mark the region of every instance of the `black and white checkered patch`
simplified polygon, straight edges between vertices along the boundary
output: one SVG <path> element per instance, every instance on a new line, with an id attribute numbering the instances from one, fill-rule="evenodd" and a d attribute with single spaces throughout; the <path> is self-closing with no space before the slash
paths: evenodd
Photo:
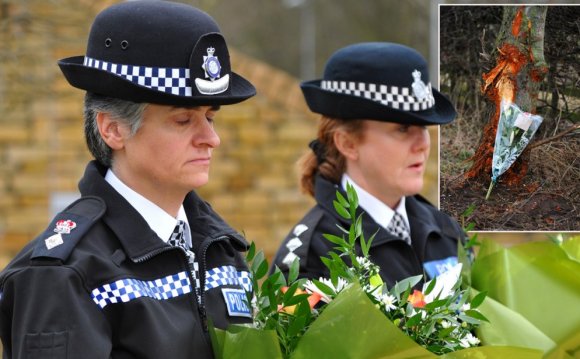
<path id="1" fill-rule="evenodd" d="M 252 292 L 252 286 L 250 273 L 246 271 L 239 271 L 233 266 L 223 266 L 219 267 L 216 267 L 206 271 L 205 291 L 222 286 L 233 285 L 241 286 L 246 292 Z"/>
<path id="2" fill-rule="evenodd" d="M 162 92 L 175 95 L 184 96 L 192 96 L 190 76 L 190 70 L 187 68 L 172 68 L 152 67 L 117 64 L 90 58 L 85 56 L 84 61 L 84 66 L 106 71 L 121 77 L 138 85 Z"/>
<path id="3" fill-rule="evenodd" d="M 404 219 L 400 213 L 395 212 L 393 217 L 387 228 L 388 231 L 397 237 L 403 240 L 409 244 L 411 243 L 411 240 L 408 228 Z"/>
<path id="4" fill-rule="evenodd" d="M 435 105 L 435 100 L 433 96 L 430 83 L 426 85 L 427 94 L 422 100 L 414 95 L 412 88 L 404 87 L 382 85 L 369 83 L 341 81 L 321 81 L 321 88 L 328 91 L 351 95 L 364 98 L 375 101 L 387 106 L 404 111 L 420 111 L 429 109 Z"/>
<path id="5" fill-rule="evenodd" d="M 165 300 L 190 293 L 192 290 L 187 272 L 181 272 L 176 274 L 149 281 L 144 281 L 133 278 L 120 279 L 92 290 L 91 295 L 94 302 L 102 309 L 111 304 L 128 302 L 139 298 L 146 297 L 158 300 Z"/>

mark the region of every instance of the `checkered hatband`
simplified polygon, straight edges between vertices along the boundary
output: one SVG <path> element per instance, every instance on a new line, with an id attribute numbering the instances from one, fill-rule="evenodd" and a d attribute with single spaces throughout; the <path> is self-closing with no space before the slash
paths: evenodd
<path id="1" fill-rule="evenodd" d="M 174 95 L 185 96 L 192 96 L 190 73 L 189 68 L 169 68 L 138 66 L 112 63 L 95 59 L 85 56 L 84 61 L 84 66 L 93 68 L 108 72 L 123 78 L 136 84 L 154 90 Z"/>
<path id="2" fill-rule="evenodd" d="M 414 95 L 413 89 L 408 87 L 393 86 L 389 86 L 378 84 L 358 82 L 340 81 L 329 81 L 323 80 L 321 83 L 321 88 L 328 91 L 355 96 L 375 101 L 387 106 L 400 110 L 407 111 L 420 111 L 430 109 L 435 105 L 435 101 L 432 91 L 431 83 L 428 83 L 425 90 L 428 92 L 424 98 L 420 99 Z"/>

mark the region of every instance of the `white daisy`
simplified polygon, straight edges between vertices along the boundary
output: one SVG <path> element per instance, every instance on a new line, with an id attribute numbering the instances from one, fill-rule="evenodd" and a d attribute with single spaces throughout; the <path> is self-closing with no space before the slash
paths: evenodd
<path id="1" fill-rule="evenodd" d="M 381 300 L 385 307 L 385 310 L 388 312 L 397 308 L 396 307 L 394 304 L 396 302 L 396 298 L 393 296 L 389 294 L 387 294 L 382 296 L 382 300 Z"/>
<path id="2" fill-rule="evenodd" d="M 335 287 L 330 279 L 320 277 L 319 281 L 331 288 L 334 292 L 334 296 L 344 289 L 348 284 L 346 280 L 340 277 L 339 276 L 338 281 L 336 287 Z M 318 293 L 321 297 L 321 301 L 328 303 L 333 299 L 328 295 L 326 294 L 317 287 L 312 281 L 308 280 L 304 285 L 304 289 L 311 293 Z"/>
<path id="3" fill-rule="evenodd" d="M 461 339 L 459 344 L 464 348 L 469 348 L 469 347 L 478 345 L 480 342 L 480 340 L 476 337 L 471 334 L 472 333 L 468 333 Z"/>

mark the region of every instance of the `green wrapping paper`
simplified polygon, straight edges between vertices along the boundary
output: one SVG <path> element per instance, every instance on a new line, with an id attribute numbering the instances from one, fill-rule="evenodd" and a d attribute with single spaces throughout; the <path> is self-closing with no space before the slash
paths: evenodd
<path id="1" fill-rule="evenodd" d="M 567 253 L 571 260 L 580 261 L 580 236 L 576 236 L 569 239 L 563 242 L 561 246 L 563 250 Z"/>
<path id="2" fill-rule="evenodd" d="M 416 343 L 402 332 L 378 310 L 363 291 L 358 284 L 352 284 L 335 298 L 314 322 L 300 341 L 290 359 L 329 358 L 432 358 L 434 355 Z"/>
<path id="3" fill-rule="evenodd" d="M 402 332 L 375 307 L 358 284 L 352 284 L 335 298 L 309 328 L 290 357 L 291 359 L 330 358 L 374 359 L 385 358 L 401 359 L 412 358 L 418 359 L 437 358 L 437 356 L 420 346 Z M 212 339 L 216 359 L 236 359 L 240 358 L 265 359 L 273 359 L 282 358 L 275 331 L 265 331 L 239 326 L 231 326 L 226 332 L 213 328 Z M 522 359 L 542 359 L 542 350 L 509 346 L 501 345 L 471 348 L 447 354 L 439 357 L 453 359 L 492 359 L 499 358 Z"/>
<path id="4" fill-rule="evenodd" d="M 580 358 L 580 263 L 573 256 L 578 253 L 578 239 L 570 242 L 565 242 L 563 246 L 548 241 L 527 243 L 509 248 L 504 248 L 491 241 L 484 241 L 472 269 L 472 284 L 475 289 L 488 292 L 488 299 L 492 299 L 524 318 L 541 333 L 556 344 L 550 351 L 544 340 L 542 347 L 546 358 Z M 509 332 L 502 334 L 508 344 L 514 345 L 515 338 Z M 514 319 L 512 326 L 515 331 L 522 325 L 523 321 Z M 490 318 L 493 330 L 494 321 Z"/>
<path id="5" fill-rule="evenodd" d="M 511 346 L 535 349 L 545 352 L 553 350 L 556 346 L 555 342 L 538 329 L 523 316 L 491 298 L 488 296 L 479 308 L 480 312 L 489 319 L 489 323 L 484 323 L 477 329 L 477 337 L 488 346 Z M 473 295 L 477 294 L 477 290 L 473 290 Z"/>
<path id="6" fill-rule="evenodd" d="M 250 358 L 255 359 L 283 359 L 280 349 L 276 332 L 271 330 L 260 330 L 239 325 L 232 325 L 226 331 L 210 327 L 210 333 L 215 359 L 246 359 Z"/>
<path id="7" fill-rule="evenodd" d="M 543 357 L 541 351 L 531 349 L 511 347 L 489 346 L 484 346 L 482 347 L 475 347 L 458 351 L 441 356 L 438 358 L 453 359 L 539 359 Z"/>

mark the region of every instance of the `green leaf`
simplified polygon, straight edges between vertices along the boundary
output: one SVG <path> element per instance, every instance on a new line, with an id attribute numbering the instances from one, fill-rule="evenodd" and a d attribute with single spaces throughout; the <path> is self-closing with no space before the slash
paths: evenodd
<path id="1" fill-rule="evenodd" d="M 246 254 L 246 262 L 248 263 L 252 261 L 255 255 L 256 247 L 255 243 L 252 241 L 248 250 Z"/>
<path id="2" fill-rule="evenodd" d="M 350 231 L 344 228 L 340 225 L 337 224 L 336 226 L 342 233 L 346 234 L 350 233 L 348 232 Z"/>
<path id="3" fill-rule="evenodd" d="M 333 202 L 334 208 L 338 214 L 342 217 L 346 219 L 351 219 L 349 211 L 344 208 L 338 201 L 334 200 Z"/>
<path id="4" fill-rule="evenodd" d="M 288 278 L 288 283 L 292 283 L 296 281 L 297 277 L 298 279 L 300 264 L 299 259 L 298 257 L 293 260 L 293 261 L 289 269 Z"/>
<path id="5" fill-rule="evenodd" d="M 265 260 L 263 260 L 258 267 L 254 274 L 254 275 L 257 280 L 259 280 L 265 276 L 268 272 L 268 270 L 269 266 L 267 261 Z"/>
<path id="6" fill-rule="evenodd" d="M 300 333 L 305 328 L 306 324 L 307 318 L 301 316 L 299 317 L 295 317 L 295 318 L 289 326 L 287 330 L 287 336 L 290 337 L 294 337 Z"/>
<path id="7" fill-rule="evenodd" d="M 279 281 L 278 281 L 281 286 L 287 286 L 287 283 L 285 278 L 278 266 L 275 266 L 272 275 L 276 274 L 276 273 L 280 273 L 281 274 L 277 274 L 277 279 L 278 277 L 279 279 Z"/>
<path id="8" fill-rule="evenodd" d="M 321 260 L 326 267 L 331 271 L 333 266 L 333 262 L 332 259 L 325 257 L 320 257 Z"/>
<path id="9" fill-rule="evenodd" d="M 327 234 L 323 234 L 323 237 L 333 243 L 338 245 L 342 247 L 347 247 L 347 243 L 344 239 L 344 238 L 336 236 L 337 235 Z"/>
<path id="10" fill-rule="evenodd" d="M 354 247 L 356 239 L 357 239 L 356 231 L 355 226 L 352 226 L 351 224 L 349 231 L 349 246 L 350 248 Z"/>
<path id="11" fill-rule="evenodd" d="M 315 279 L 312 279 L 312 283 L 323 293 L 327 295 L 334 295 L 335 293 L 333 289 L 327 285 L 322 282 Z"/>
<path id="12" fill-rule="evenodd" d="M 363 256 L 368 257 L 369 252 L 373 241 L 375 237 L 379 230 L 377 230 L 369 239 L 365 241 L 364 236 L 361 237 L 361 248 Z"/>
<path id="13" fill-rule="evenodd" d="M 264 256 L 263 252 L 259 251 L 256 255 L 251 263 L 250 269 L 252 273 L 252 280 L 256 282 L 262 278 L 267 274 L 269 265 Z"/>
<path id="14" fill-rule="evenodd" d="M 468 315 L 465 315 L 461 314 L 457 316 L 460 317 L 458 318 L 465 322 L 476 325 L 478 325 L 482 322 L 480 320 Z"/>
<path id="15" fill-rule="evenodd" d="M 487 295 L 487 291 L 483 291 L 483 292 L 478 293 L 471 301 L 470 305 L 471 309 L 474 309 L 478 307 L 482 304 L 485 299 Z"/>
<path id="16" fill-rule="evenodd" d="M 476 310 L 470 309 L 465 312 L 465 314 L 473 318 L 483 321 L 489 322 L 489 321 L 483 314 Z"/>
<path id="17" fill-rule="evenodd" d="M 293 296 L 298 288 L 298 284 L 296 283 L 295 283 L 289 287 L 283 295 L 282 300 L 285 305 Z"/>
<path id="18" fill-rule="evenodd" d="M 350 207 L 351 213 L 355 213 L 356 208 L 358 208 L 358 197 L 356 191 L 353 186 L 349 183 L 347 183 L 347 196 Z"/>
<path id="19" fill-rule="evenodd" d="M 425 291 L 424 290 L 424 295 L 427 295 L 431 293 L 434 288 L 436 284 L 436 278 L 433 278 L 429 283 Z"/>
<path id="20" fill-rule="evenodd" d="M 362 224 L 362 218 L 363 214 L 361 213 L 357 218 L 355 223 L 356 227 L 355 232 L 357 237 L 359 237 L 363 235 Z"/>
<path id="21" fill-rule="evenodd" d="M 296 307 L 295 314 L 296 315 L 294 316 L 307 318 L 308 322 L 312 317 L 311 313 L 311 309 L 309 303 L 306 298 L 303 301 L 299 303 Z"/>
<path id="22" fill-rule="evenodd" d="M 345 208 L 349 208 L 349 203 L 340 192 L 340 191 L 337 190 L 336 193 L 336 197 L 339 203 Z"/>
<path id="23" fill-rule="evenodd" d="M 309 296 L 309 294 L 298 294 L 291 296 L 288 300 L 284 300 L 283 306 L 289 306 L 296 305 L 302 302 L 304 302 L 308 303 L 307 300 L 307 299 Z"/>
<path id="24" fill-rule="evenodd" d="M 440 329 L 438 332 L 438 333 L 437 337 L 441 339 L 448 337 L 455 329 L 455 327 L 453 326 L 449 326 L 451 327 Z"/>
<path id="25" fill-rule="evenodd" d="M 430 311 L 440 307 L 444 307 L 448 302 L 448 299 L 446 298 L 444 299 L 435 300 L 425 305 L 425 308 Z"/>
<path id="26" fill-rule="evenodd" d="M 421 312 L 419 312 L 413 316 L 406 322 L 405 326 L 409 328 L 417 325 L 421 322 L 422 316 Z"/>
<path id="27" fill-rule="evenodd" d="M 394 285 L 392 294 L 398 296 L 396 297 L 400 297 L 401 293 L 407 290 L 409 290 L 409 294 L 410 292 L 410 288 L 412 288 L 420 282 L 423 276 L 421 275 L 416 275 L 418 276 L 414 276 L 406 278 L 398 282 Z"/>
<path id="28" fill-rule="evenodd" d="M 474 235 L 470 237 L 468 241 L 465 245 L 465 248 L 468 249 L 472 247 L 479 246 L 481 246 L 481 242 L 478 241 L 478 235 L 476 232 Z"/>
<path id="29" fill-rule="evenodd" d="M 255 277 L 255 274 L 257 271 L 259 267 L 265 259 L 265 257 L 263 251 L 259 251 L 255 256 L 251 264 L 251 270 Z"/>
<path id="30" fill-rule="evenodd" d="M 262 284 L 262 290 L 264 295 L 269 295 L 270 293 L 274 293 L 284 286 L 283 280 L 279 280 L 284 278 L 281 272 L 277 272 L 266 278 Z"/>

